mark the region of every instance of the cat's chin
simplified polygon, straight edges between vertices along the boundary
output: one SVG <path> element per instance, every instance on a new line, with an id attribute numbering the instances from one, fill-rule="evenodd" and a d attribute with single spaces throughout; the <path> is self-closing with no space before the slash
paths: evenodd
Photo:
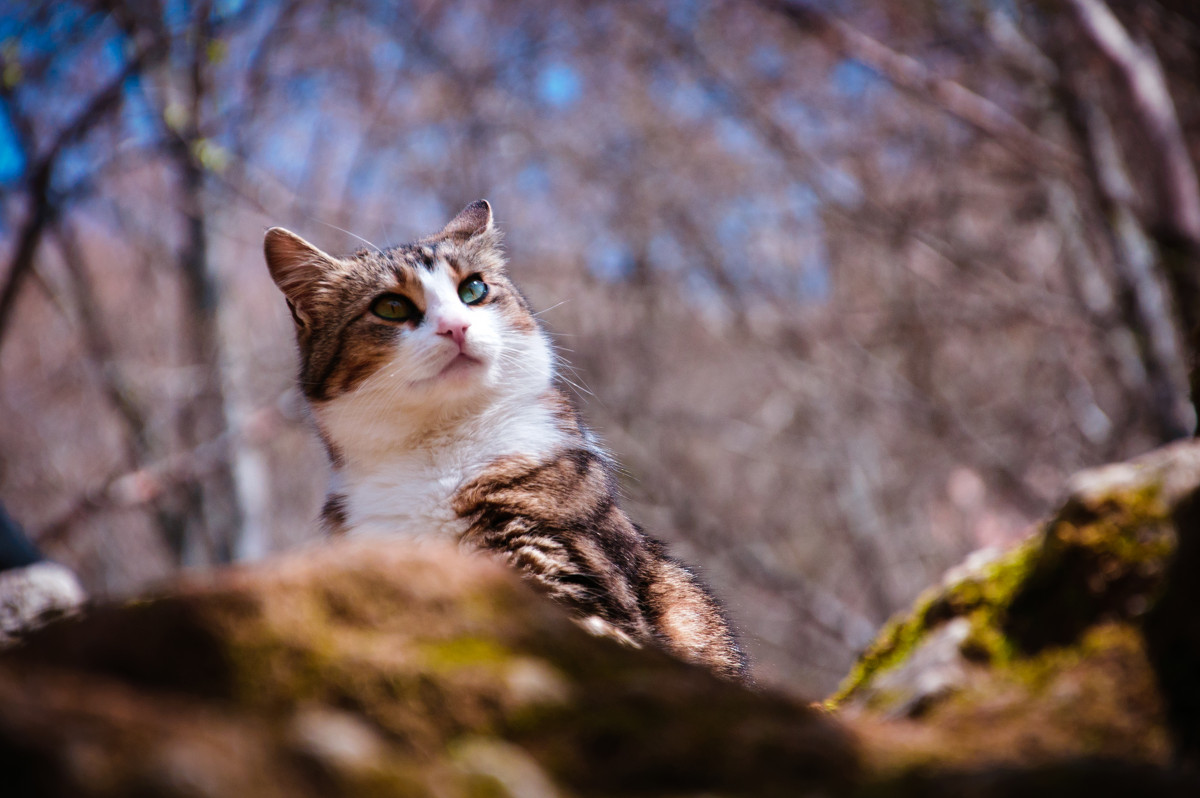
<path id="1" fill-rule="evenodd" d="M 481 376 L 486 371 L 484 362 L 461 351 L 432 379 L 437 380 L 464 380 Z"/>

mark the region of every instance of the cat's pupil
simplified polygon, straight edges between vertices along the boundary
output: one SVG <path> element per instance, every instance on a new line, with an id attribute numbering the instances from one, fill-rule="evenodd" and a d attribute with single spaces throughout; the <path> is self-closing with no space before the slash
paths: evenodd
<path id="1" fill-rule="evenodd" d="M 488 294 L 488 286 L 480 277 L 471 277 L 461 284 L 458 291 L 460 299 L 467 305 L 475 304 L 482 300 Z"/>

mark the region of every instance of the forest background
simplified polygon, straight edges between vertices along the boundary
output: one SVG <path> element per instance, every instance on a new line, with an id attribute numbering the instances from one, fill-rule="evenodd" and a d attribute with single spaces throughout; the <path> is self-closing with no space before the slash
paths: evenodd
<path id="1" fill-rule="evenodd" d="M 553 334 L 581 406 L 623 466 L 632 515 L 699 570 L 728 604 L 762 680 L 811 696 L 827 693 L 883 620 L 970 551 L 1020 540 L 1079 468 L 1134 455 L 1193 432 L 1200 289 L 1200 7 L 1191 0 L 911 0 L 604 2 L 315 2 L 17 2 L 0 3 L 0 499 L 49 555 L 75 568 L 93 594 L 121 597 L 182 569 L 256 558 L 312 540 L 328 471 L 295 389 L 291 321 L 261 259 L 262 232 L 279 223 L 332 252 L 399 243 L 436 230 L 468 201 L 488 197 L 506 234 L 512 272 Z"/>

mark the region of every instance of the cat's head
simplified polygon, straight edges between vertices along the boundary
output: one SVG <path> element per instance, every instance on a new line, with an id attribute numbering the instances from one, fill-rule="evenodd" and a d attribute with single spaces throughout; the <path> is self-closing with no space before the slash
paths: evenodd
<path id="1" fill-rule="evenodd" d="M 360 251 L 345 257 L 332 257 L 285 229 L 273 228 L 265 234 L 265 255 L 272 277 L 285 296 L 294 321 L 301 354 L 301 388 L 321 417 L 322 409 L 337 405 L 356 414 L 389 412 L 396 410 L 442 412 L 504 396 L 534 398 L 546 390 L 552 378 L 550 350 L 523 297 L 509 280 L 490 205 L 482 199 L 468 206 L 438 234 L 384 251 Z"/>

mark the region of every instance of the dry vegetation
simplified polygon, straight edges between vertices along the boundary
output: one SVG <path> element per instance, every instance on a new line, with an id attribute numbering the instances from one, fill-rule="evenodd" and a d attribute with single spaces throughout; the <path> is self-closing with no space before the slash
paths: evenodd
<path id="1" fill-rule="evenodd" d="M 936 3 L 790 2 L 512 3 L 21 3 L 0 13 L 0 499 L 51 555 L 75 567 L 94 592 L 124 593 L 177 569 L 257 556 L 311 539 L 326 469 L 291 386 L 294 359 L 288 315 L 261 262 L 261 232 L 282 223 L 331 251 L 398 242 L 434 230 L 467 201 L 487 196 L 507 233 L 513 271 L 555 335 L 588 416 L 624 464 L 633 515 L 702 570 L 731 607 L 762 676 L 811 695 L 828 691 L 881 622 L 970 549 L 1014 540 L 1059 497 L 1066 474 L 1189 434 L 1195 423 L 1188 388 L 1199 304 L 1200 194 L 1193 163 L 1200 154 L 1200 13 L 1190 0 Z"/>

